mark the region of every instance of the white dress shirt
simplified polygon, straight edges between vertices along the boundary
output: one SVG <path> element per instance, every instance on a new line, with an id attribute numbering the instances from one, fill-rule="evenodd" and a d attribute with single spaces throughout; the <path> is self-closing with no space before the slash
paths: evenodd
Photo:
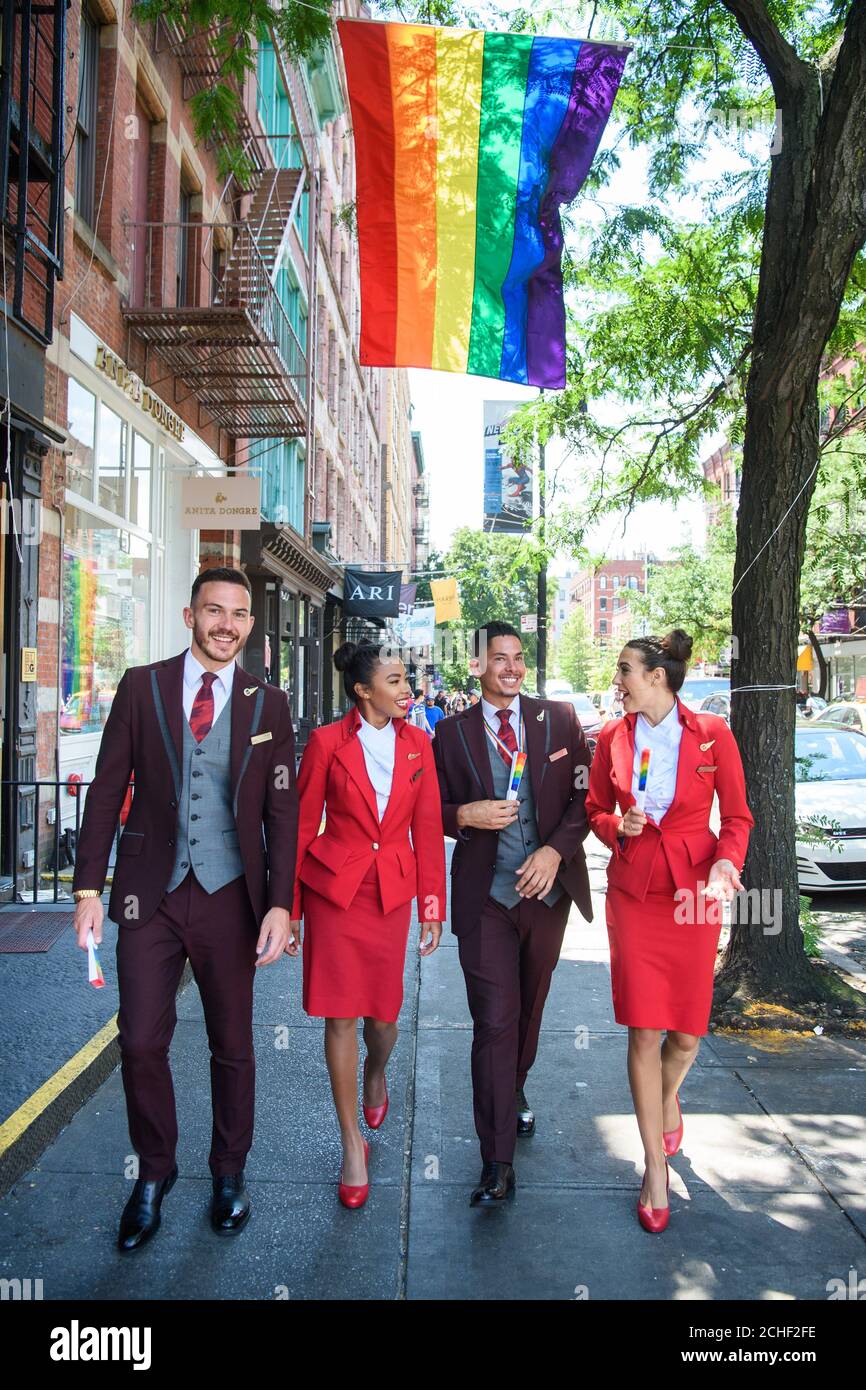
<path id="1" fill-rule="evenodd" d="M 183 687 L 183 706 L 186 719 L 190 719 L 195 697 L 202 685 L 202 676 L 206 668 L 192 655 L 191 649 L 188 649 L 185 657 Z M 234 672 L 236 663 L 234 659 L 217 673 L 211 687 L 214 700 L 213 724 L 217 721 L 231 693 Z"/>
<path id="2" fill-rule="evenodd" d="M 499 717 L 501 707 L 495 706 L 483 696 L 481 702 L 484 719 L 492 730 L 501 737 L 502 722 Z M 510 716 L 509 721 L 510 725 L 513 730 L 518 747 L 520 747 L 520 724 L 521 720 L 520 707 L 520 697 L 518 693 L 507 707 Z"/>
<path id="3" fill-rule="evenodd" d="M 384 816 L 391 790 L 396 752 L 396 732 L 392 719 L 381 729 L 364 719 L 359 709 L 360 722 L 358 737 L 363 749 L 367 772 L 375 792 L 380 823 Z"/>
<path id="4" fill-rule="evenodd" d="M 675 796 L 679 754 L 682 732 L 678 709 L 676 702 L 666 717 L 653 727 L 639 712 L 635 726 L 634 755 L 632 792 L 636 797 L 638 792 L 641 752 L 648 747 L 651 753 L 647 780 L 645 813 L 658 824 L 669 808 Z"/>

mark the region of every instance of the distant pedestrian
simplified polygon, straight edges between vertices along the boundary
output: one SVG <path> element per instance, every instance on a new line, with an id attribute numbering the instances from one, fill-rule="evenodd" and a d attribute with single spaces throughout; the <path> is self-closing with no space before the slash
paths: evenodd
<path id="1" fill-rule="evenodd" d="M 436 725 L 445 717 L 445 712 L 436 702 L 433 696 L 428 694 L 424 700 L 426 718 L 432 734 L 435 738 Z"/>

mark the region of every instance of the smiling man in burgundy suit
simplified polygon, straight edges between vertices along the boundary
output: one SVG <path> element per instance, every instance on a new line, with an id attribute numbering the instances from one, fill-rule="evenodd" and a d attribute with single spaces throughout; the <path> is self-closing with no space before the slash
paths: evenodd
<path id="1" fill-rule="evenodd" d="M 118 847 L 108 914 L 118 923 L 119 1042 L 131 1140 L 139 1156 L 139 1176 L 121 1219 L 118 1246 L 124 1252 L 142 1247 L 159 1226 L 162 1200 L 176 1180 L 177 1121 L 168 1052 L 176 1021 L 174 996 L 187 958 L 201 993 L 211 1054 L 213 1129 L 209 1161 L 213 1180 L 211 1224 L 219 1235 L 239 1232 L 251 1212 L 243 1171 L 253 1134 L 255 1069 L 252 1034 L 254 968 L 280 960 L 290 942 L 298 814 L 293 730 L 286 694 L 244 671 L 236 661 L 253 626 L 249 582 L 241 571 L 215 567 L 197 576 L 184 618 L 193 635 L 190 650 L 167 660 L 127 670 L 118 685 L 105 728 L 79 835 L 73 888 L 79 946 L 85 947 L 90 928 L 98 944 L 102 937 L 102 891 L 121 806 L 133 772 L 135 785 L 131 811 Z"/>
<path id="2" fill-rule="evenodd" d="M 472 1065 L 475 1122 L 481 1145 L 482 1173 L 470 1203 L 490 1204 L 510 1196 L 515 1190 L 513 1159 L 516 1136 L 533 1134 L 536 1121 L 524 1094 L 525 1079 L 535 1059 L 543 1009 L 560 951 L 572 900 L 587 920 L 592 918 L 589 884 L 582 843 L 589 831 L 584 807 L 591 755 L 571 703 L 536 699 L 519 694 L 526 672 L 520 636 L 508 623 L 491 621 L 478 635 L 487 644 L 480 674 L 481 700 L 473 707 L 439 723 L 433 745 L 440 785 L 445 833 L 457 839 L 452 861 L 451 925 L 456 936 L 474 1027 Z M 515 800 L 507 799 L 514 753 L 521 750 L 528 755 Z"/>

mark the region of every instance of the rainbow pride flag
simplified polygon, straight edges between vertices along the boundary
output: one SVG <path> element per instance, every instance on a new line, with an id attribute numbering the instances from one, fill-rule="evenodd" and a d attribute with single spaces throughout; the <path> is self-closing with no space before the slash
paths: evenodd
<path id="1" fill-rule="evenodd" d="M 565 386 L 565 311 L 561 265 L 563 238 L 559 207 L 574 200 L 587 175 L 611 110 L 629 51 L 629 45 L 359 20 L 337 21 L 347 71 L 357 168 L 357 217 L 361 271 L 361 362 L 372 366 L 414 366 L 478 375 L 554 389 Z"/>

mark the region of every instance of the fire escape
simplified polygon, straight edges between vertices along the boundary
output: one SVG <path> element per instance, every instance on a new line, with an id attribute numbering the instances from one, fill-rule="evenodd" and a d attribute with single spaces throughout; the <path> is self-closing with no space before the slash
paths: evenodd
<path id="1" fill-rule="evenodd" d="M 0 63 L 0 198 L 8 271 L 13 283 L 3 286 L 15 320 L 45 345 L 51 340 L 55 284 L 62 275 L 63 251 L 63 144 L 65 52 L 65 0 L 35 4 L 28 0 L 3 0 Z"/>
<path id="2" fill-rule="evenodd" d="M 257 139 L 242 102 L 238 132 L 255 172 L 250 204 L 243 221 L 129 224 L 137 252 L 145 256 L 144 294 L 132 292 L 123 314 L 128 325 L 159 356 L 167 378 L 175 377 L 175 403 L 193 396 L 199 409 L 235 438 L 304 437 L 307 429 L 308 361 L 274 285 L 274 275 L 283 247 L 298 216 L 308 176 L 304 168 L 274 168 L 266 143 Z M 209 30 L 185 37 L 176 26 L 165 26 L 168 42 L 183 72 L 185 98 L 209 85 L 220 70 Z"/>

